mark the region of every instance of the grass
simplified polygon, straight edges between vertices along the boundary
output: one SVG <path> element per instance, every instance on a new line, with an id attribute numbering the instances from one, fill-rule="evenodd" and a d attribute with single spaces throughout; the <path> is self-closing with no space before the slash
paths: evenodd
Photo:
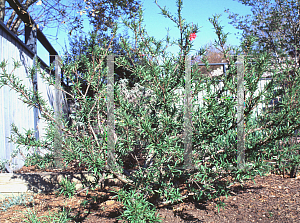
<path id="1" fill-rule="evenodd" d="M 33 201 L 33 197 L 32 196 L 28 197 L 26 194 L 22 194 L 18 196 L 7 197 L 2 201 L 1 202 L 0 211 L 5 211 L 12 207 L 16 205 L 26 205 L 28 203 Z"/>
<path id="2" fill-rule="evenodd" d="M 70 221 L 71 219 L 69 216 L 69 214 L 71 210 L 67 210 L 64 206 L 61 211 L 53 212 L 49 211 L 49 214 L 45 216 L 37 216 L 37 211 L 33 208 L 32 210 L 28 208 L 26 212 L 23 214 L 25 214 L 25 218 L 22 218 L 23 222 L 30 223 L 44 223 L 48 222 L 55 223 L 66 223 Z"/>

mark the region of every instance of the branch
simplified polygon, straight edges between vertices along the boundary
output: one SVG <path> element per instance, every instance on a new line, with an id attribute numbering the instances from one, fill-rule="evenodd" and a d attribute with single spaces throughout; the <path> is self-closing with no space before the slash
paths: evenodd
<path id="1" fill-rule="evenodd" d="M 273 121 L 269 121 L 271 122 L 266 123 L 266 126 L 263 126 L 259 128 L 249 130 L 247 134 L 245 134 L 245 138 L 246 137 L 250 134 L 254 132 L 262 130 L 268 128 L 273 125 Z"/>
<path id="2" fill-rule="evenodd" d="M 17 12 L 13 11 L 9 19 L 8 20 L 7 25 L 6 23 L 6 27 L 10 29 L 10 27 L 16 14 L 16 13 Z"/>
<path id="3" fill-rule="evenodd" d="M 170 204 L 176 203 L 181 201 L 187 198 L 189 197 L 187 196 L 191 196 L 196 194 L 194 193 L 190 193 L 186 195 L 184 195 L 180 197 L 175 200 L 171 200 L 162 202 L 157 206 L 160 208 L 166 206 Z"/>
<path id="4" fill-rule="evenodd" d="M 5 0 L 0 0 L 0 21 L 4 22 L 5 12 Z"/>
<path id="5" fill-rule="evenodd" d="M 133 183 L 134 182 L 128 179 L 126 179 L 126 176 L 122 174 L 118 173 L 117 173 L 108 167 L 108 165 L 106 165 L 106 170 L 112 174 L 119 180 L 124 183 L 129 185 L 133 187 L 135 187 Z"/>

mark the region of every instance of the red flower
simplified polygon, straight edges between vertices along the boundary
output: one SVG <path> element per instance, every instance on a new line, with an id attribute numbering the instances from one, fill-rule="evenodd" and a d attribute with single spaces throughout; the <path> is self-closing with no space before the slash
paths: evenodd
<path id="1" fill-rule="evenodd" d="M 196 34 L 195 33 L 191 33 L 189 37 L 190 42 L 191 41 L 195 40 L 196 36 Z"/>

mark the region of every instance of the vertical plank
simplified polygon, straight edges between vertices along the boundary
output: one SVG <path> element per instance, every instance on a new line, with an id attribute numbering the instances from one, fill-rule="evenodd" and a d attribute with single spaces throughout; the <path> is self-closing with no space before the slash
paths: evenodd
<path id="1" fill-rule="evenodd" d="M 9 103 L 9 115 L 10 125 L 14 123 L 14 124 L 18 122 L 19 120 L 19 115 L 17 114 L 15 105 L 17 102 L 15 95 L 16 94 L 14 91 L 10 91 L 10 95 L 11 101 L 15 102 L 13 103 Z M 14 39 L 10 37 L 9 40 L 9 48 L 8 48 L 10 60 L 9 67 L 10 67 L 9 71 L 12 71 L 13 69 L 13 63 L 12 58 L 17 59 L 14 45 L 15 47 L 15 41 Z M 13 160 L 12 158 L 12 165 L 14 169 L 19 169 L 19 163 L 21 167 L 21 163 L 15 158 L 18 158 L 18 154 Z M 13 143 L 9 143 L 10 149 L 10 153 L 12 153 L 16 148 L 16 147 Z M 18 75 L 18 77 L 22 78 L 21 73 L 20 74 L 18 69 L 14 73 Z M 9 126 L 10 131 L 8 133 L 10 137 L 11 134 L 11 126 Z"/>
<path id="2" fill-rule="evenodd" d="M 5 140 L 4 136 L 5 132 L 4 113 L 4 87 L 3 87 L 1 88 L 0 89 L 0 160 L 4 160 L 6 158 L 5 149 Z M 4 32 L 1 28 L 0 31 L 0 64 L 4 59 L 4 49 L 3 40 L 4 38 L 2 37 Z M 0 72 L 2 72 L 1 70 Z"/>
<path id="3" fill-rule="evenodd" d="M 184 110 L 184 150 L 185 148 L 184 157 L 184 165 L 185 169 L 192 169 L 193 166 L 192 161 L 192 128 L 191 124 L 192 120 L 191 114 L 192 110 L 192 106 L 191 99 L 192 99 L 191 94 L 191 57 L 189 56 L 185 56 L 185 89 Z"/>
<path id="4" fill-rule="evenodd" d="M 114 115 L 114 55 L 108 55 L 107 60 L 107 164 L 109 168 L 115 171 L 117 171 L 117 167 L 115 159 L 115 125 L 114 120 L 115 122 Z"/>
<path id="5" fill-rule="evenodd" d="M 62 102 L 61 81 L 61 59 L 57 54 L 55 57 L 55 86 L 54 95 L 55 93 L 54 102 L 54 109 L 56 125 L 56 129 L 54 141 L 54 146 L 55 166 L 58 168 L 62 168 L 63 164 L 61 158 L 62 141 L 61 137 L 62 131 L 61 133 L 62 125 Z"/>
<path id="6" fill-rule="evenodd" d="M 10 102 L 13 98 L 12 98 L 8 88 L 7 86 L 4 86 L 3 97 L 4 95 L 4 106 L 3 104 L 4 110 L 4 121 L 5 129 L 4 133 L 5 149 L 5 158 L 6 160 L 10 158 L 11 149 L 7 137 L 9 136 L 10 126 L 9 108 Z M 9 62 L 9 58 L 8 49 L 9 43 L 8 39 L 9 37 L 4 31 L 3 36 L 3 47 L 4 45 L 3 53 L 3 57 Z M 9 71 L 9 65 L 10 67 L 9 63 L 6 67 L 7 71 Z M 6 166 L 7 168 L 9 167 L 7 166 Z"/>
<path id="7" fill-rule="evenodd" d="M 244 169 L 245 165 L 245 152 L 244 131 L 244 56 L 240 55 L 238 55 L 237 60 L 237 154 L 237 160 L 238 168 L 240 169 Z"/>

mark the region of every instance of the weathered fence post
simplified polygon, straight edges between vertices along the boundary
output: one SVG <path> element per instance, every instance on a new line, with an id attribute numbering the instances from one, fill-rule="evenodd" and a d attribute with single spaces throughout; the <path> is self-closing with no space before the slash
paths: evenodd
<path id="1" fill-rule="evenodd" d="M 191 96 L 191 57 L 189 56 L 185 56 L 185 89 L 184 110 L 184 146 L 185 150 L 184 155 L 184 165 L 185 169 L 192 169 L 193 166 L 192 161 L 192 128 L 191 124 L 192 120 L 191 113 L 192 109 Z"/>
<path id="2" fill-rule="evenodd" d="M 34 54 L 33 62 L 33 66 L 36 67 L 37 55 L 37 29 L 35 24 L 31 24 L 33 25 L 25 25 L 25 44 L 31 49 Z M 38 139 L 39 139 L 39 135 L 38 124 L 39 120 L 38 115 L 39 110 L 35 107 L 33 108 L 34 112 L 34 120 L 35 138 Z M 37 92 L 38 88 L 37 77 L 37 70 L 34 75 L 32 77 L 33 91 L 36 92 Z"/>
<path id="3" fill-rule="evenodd" d="M 54 140 L 54 151 L 55 167 L 59 168 L 63 168 L 62 158 L 59 156 L 61 156 L 62 144 L 62 131 L 61 133 L 62 125 L 62 102 L 61 81 L 61 58 L 57 55 L 55 55 L 54 65 L 55 67 L 55 82 L 54 103 L 54 108 L 55 116 L 56 128 Z"/>
<path id="4" fill-rule="evenodd" d="M 115 171 L 117 166 L 116 167 L 115 154 L 115 134 L 114 129 L 115 131 L 115 125 L 114 120 L 115 122 L 114 115 L 114 55 L 108 55 L 107 60 L 107 164 L 109 168 Z"/>
<path id="5" fill-rule="evenodd" d="M 245 165 L 245 151 L 244 132 L 244 93 L 245 95 L 244 88 L 244 56 L 242 55 L 238 55 L 237 58 L 237 160 L 238 168 L 240 169 L 244 169 Z"/>

